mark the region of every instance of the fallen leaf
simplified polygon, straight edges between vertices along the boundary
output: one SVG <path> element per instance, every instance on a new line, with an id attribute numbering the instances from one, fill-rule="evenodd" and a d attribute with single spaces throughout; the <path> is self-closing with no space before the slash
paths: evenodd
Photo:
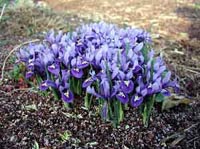
<path id="1" fill-rule="evenodd" d="M 164 97 L 167 98 L 163 101 L 162 106 L 162 110 L 167 110 L 174 107 L 179 105 L 182 104 L 188 105 L 189 104 L 192 102 L 190 99 L 186 98 L 183 96 L 179 96 L 175 94 L 171 94 L 173 95 L 169 97 Z"/>
<path id="2" fill-rule="evenodd" d="M 30 111 L 30 110 L 34 110 L 37 111 L 37 108 L 35 104 L 30 105 L 24 106 L 24 109 Z"/>

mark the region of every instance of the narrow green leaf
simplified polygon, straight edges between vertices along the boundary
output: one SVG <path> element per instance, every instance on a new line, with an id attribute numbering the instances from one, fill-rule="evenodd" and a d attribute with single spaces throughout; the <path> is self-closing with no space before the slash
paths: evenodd
<path id="1" fill-rule="evenodd" d="M 119 101 L 118 100 L 119 113 L 119 122 L 123 121 L 124 115 L 124 113 L 121 102 Z"/>
<path id="2" fill-rule="evenodd" d="M 153 96 L 148 98 L 146 102 L 143 104 L 145 104 L 143 114 L 143 124 L 146 126 L 144 127 L 148 127 L 148 123 L 150 118 L 154 103 L 155 99 L 155 95 Z"/>
<path id="3" fill-rule="evenodd" d="M 58 90 L 54 89 L 56 88 L 51 88 L 51 89 L 56 100 L 57 100 L 61 99 L 59 98 L 59 94 Z"/>
<path id="4" fill-rule="evenodd" d="M 147 44 L 145 44 L 141 51 L 144 57 L 144 59 L 147 63 L 148 59 L 148 53 L 150 48 L 149 47 Z"/>
<path id="5" fill-rule="evenodd" d="M 34 141 L 34 143 L 32 149 L 39 149 L 39 145 L 37 141 Z"/>
<path id="6" fill-rule="evenodd" d="M 155 100 L 157 102 L 163 102 L 165 100 L 165 96 L 162 94 L 160 93 L 156 95 Z"/>
<path id="7" fill-rule="evenodd" d="M 87 92 L 84 98 L 84 105 L 86 109 L 89 109 L 89 94 Z"/>

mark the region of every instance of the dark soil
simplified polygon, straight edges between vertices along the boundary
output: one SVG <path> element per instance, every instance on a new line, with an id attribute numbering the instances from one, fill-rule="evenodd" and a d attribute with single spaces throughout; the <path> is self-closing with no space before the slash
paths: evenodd
<path id="1" fill-rule="evenodd" d="M 198 148 L 200 145 L 200 140 L 199 136 L 200 132 L 200 114 L 199 103 L 194 103 L 189 106 L 179 106 L 167 112 L 161 112 L 158 108 L 154 111 L 148 128 L 145 128 L 142 124 L 141 117 L 136 109 L 131 108 L 126 112 L 124 120 L 117 129 L 113 128 L 111 124 L 103 122 L 93 108 L 88 112 L 82 108 L 80 101 L 76 101 L 76 107 L 68 111 L 63 105 L 63 101 L 56 101 L 50 97 L 45 98 L 35 93 L 27 92 L 23 91 L 13 92 L 13 86 L 9 85 L 3 85 L 0 89 L 10 94 L 1 94 L 0 111 L 1 112 L 0 139 L 1 148 L 31 148 L 35 139 L 41 147 L 50 148 L 63 148 L 67 147 L 70 148 L 73 146 L 79 148 L 126 148 L 124 147 L 133 148 L 159 148 L 163 147 L 190 148 Z M 72 135 L 67 141 L 63 143 L 59 134 L 63 134 L 66 130 Z M 36 109 L 28 109 L 27 105 L 36 105 Z M 183 137 L 181 141 L 176 143 L 180 137 Z M 70 115 L 66 115 L 66 113 L 70 113 Z M 166 141 L 165 139 L 169 137 Z"/>
<path id="2" fill-rule="evenodd" d="M 24 82 L 15 81 L 8 76 L 13 67 L 13 61 L 9 59 L 5 68 L 6 77 L 3 83 L 0 87 L 0 149 L 21 148 L 25 149 L 33 147 L 35 141 L 39 144 L 40 148 L 102 148 L 125 148 L 123 149 L 133 148 L 200 148 L 200 101 L 199 97 L 200 89 L 200 44 L 198 35 L 193 32 L 189 32 L 186 28 L 180 28 L 189 34 L 189 39 L 173 40 L 176 38 L 172 37 L 173 41 L 167 36 L 162 36 L 155 39 L 155 45 L 163 55 L 169 67 L 179 78 L 181 89 L 181 94 L 190 99 L 192 103 L 188 105 L 180 105 L 166 111 L 161 111 L 160 105 L 157 105 L 152 114 L 148 128 L 144 127 L 138 110 L 131 107 L 125 113 L 125 118 L 118 128 L 113 128 L 111 124 L 107 122 L 103 122 L 97 112 L 97 107 L 93 107 L 89 112 L 83 108 L 83 103 L 81 98 L 76 98 L 73 109 L 68 109 L 64 106 L 62 101 L 56 101 L 51 95 L 43 96 L 36 90 L 29 90 Z M 41 38 L 42 31 L 45 31 L 56 26 L 61 29 L 66 22 L 70 25 L 75 26 L 87 21 L 77 15 L 71 14 L 62 15 L 56 13 L 50 15 L 43 11 L 42 12 L 37 9 L 26 9 L 24 8 L 10 11 L 8 10 L 3 14 L 11 19 L 6 19 L 0 25 L 1 29 L 0 34 L 0 71 L 5 58 L 14 46 L 30 39 Z M 186 15 L 188 11 L 184 6 L 173 11 L 183 19 L 192 18 L 190 17 L 200 13 L 195 8 L 195 11 L 190 11 L 190 15 Z M 34 19 L 42 17 L 45 16 L 37 25 L 31 28 L 31 32 L 26 31 L 31 23 L 27 24 L 21 21 L 34 22 Z M 67 131 L 70 136 L 69 139 L 62 140 L 60 136 Z M 46 27 L 50 20 L 54 20 L 56 15 L 59 21 L 50 23 L 50 27 Z M 78 9 L 81 3 L 76 7 L 72 2 L 67 6 L 74 6 L 74 10 Z M 194 18 L 192 21 L 199 25 L 198 17 Z M 157 14 L 158 9 L 151 9 L 153 13 Z M 173 5 L 169 5 L 169 12 L 172 11 Z M 97 9 L 96 5 L 91 5 L 91 9 Z M 164 29 L 162 22 L 159 27 Z M 195 32 L 200 31 L 197 28 Z M 142 9 L 142 5 L 138 8 Z M 48 18 L 45 22 L 44 18 Z M 22 25 L 24 29 L 20 29 Z M 172 29 L 176 30 L 176 27 Z"/>

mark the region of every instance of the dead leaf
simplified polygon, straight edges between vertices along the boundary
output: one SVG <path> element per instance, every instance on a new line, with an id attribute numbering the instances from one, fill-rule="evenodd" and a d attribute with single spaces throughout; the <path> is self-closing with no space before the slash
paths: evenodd
<path id="1" fill-rule="evenodd" d="M 168 136 L 161 141 L 161 145 L 165 145 L 170 144 L 171 147 L 175 147 L 179 142 L 185 138 L 185 134 L 181 133 L 175 133 L 170 136 Z"/>
<path id="2" fill-rule="evenodd" d="M 180 135 L 169 145 L 172 147 L 174 147 L 181 141 L 185 138 L 185 135 Z"/>
<path id="3" fill-rule="evenodd" d="M 162 110 L 167 110 L 174 107 L 179 105 L 182 104 L 186 104 L 187 105 L 191 103 L 192 101 L 189 99 L 183 96 L 179 96 L 175 94 L 171 95 L 173 96 L 167 97 L 166 98 L 163 102 L 162 105 Z"/>

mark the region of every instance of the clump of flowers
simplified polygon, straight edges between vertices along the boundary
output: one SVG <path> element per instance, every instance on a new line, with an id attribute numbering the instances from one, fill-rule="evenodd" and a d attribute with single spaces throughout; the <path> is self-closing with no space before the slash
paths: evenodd
<path id="1" fill-rule="evenodd" d="M 38 80 L 40 91 L 52 90 L 57 98 L 61 98 L 65 103 L 72 103 L 76 95 L 79 95 L 79 100 L 83 99 L 84 105 L 88 108 L 91 106 L 92 100 L 97 100 L 98 104 L 101 109 L 101 115 L 104 120 L 110 120 L 116 124 L 123 120 L 123 111 L 129 103 L 133 107 L 142 107 L 142 111 L 144 123 L 147 124 L 154 102 L 157 101 L 157 97 L 170 95 L 170 87 L 178 91 L 178 85 L 176 80 L 171 81 L 171 72 L 167 69 L 163 59 L 159 56 L 154 56 L 154 52 L 151 46 L 151 39 L 149 34 L 143 30 L 130 28 L 120 28 L 115 25 L 101 22 L 81 26 L 74 31 L 66 33 L 50 31 L 42 42 L 38 44 L 31 44 L 28 46 L 21 49 L 17 54 L 19 61 L 25 64 L 26 68 L 26 79 L 36 78 Z"/>

